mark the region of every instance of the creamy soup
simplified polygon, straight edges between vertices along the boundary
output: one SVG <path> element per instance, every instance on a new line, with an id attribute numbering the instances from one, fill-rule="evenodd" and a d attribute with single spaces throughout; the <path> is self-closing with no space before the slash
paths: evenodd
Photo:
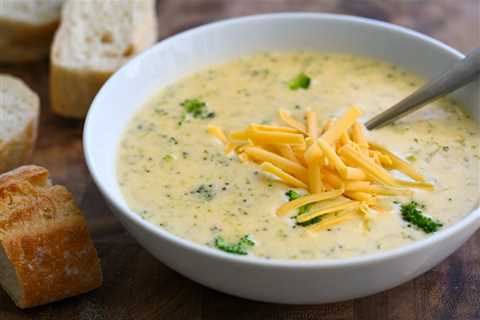
<path id="1" fill-rule="evenodd" d="M 293 189 L 263 173 L 256 164 L 242 162 L 235 154 L 225 155 L 222 143 L 206 131 L 209 124 L 217 125 L 227 131 L 242 130 L 251 123 L 278 124 L 277 109 L 285 109 L 294 117 L 302 119 L 306 110 L 316 110 L 320 124 L 330 117 L 338 116 L 353 104 L 363 110 L 363 121 L 405 97 L 424 82 L 421 78 L 396 66 L 368 58 L 348 55 L 300 52 L 296 53 L 263 53 L 239 59 L 201 71 L 160 90 L 131 121 L 121 140 L 117 166 L 119 183 L 128 205 L 144 219 L 180 237 L 215 248 L 215 239 L 221 236 L 225 242 L 234 243 L 246 235 L 255 245 L 248 245 L 248 254 L 269 259 L 338 259 L 393 249 L 430 235 L 402 219 L 399 206 L 411 200 L 423 204 L 424 213 L 442 223 L 441 230 L 455 223 L 478 205 L 479 191 L 479 126 L 450 99 L 442 99 L 390 126 L 367 133 L 370 140 L 382 143 L 409 162 L 435 186 L 435 191 L 415 190 L 413 196 L 391 196 L 383 199 L 391 204 L 388 211 L 372 215 L 367 227 L 362 219 L 353 219 L 316 232 L 292 223 L 291 215 L 276 216 L 276 209 L 287 202 L 286 191 Z M 204 102 L 208 111 L 198 117 L 185 116 L 185 102 L 192 99 Z M 308 88 L 292 91 L 288 83 L 300 73 L 307 75 L 311 80 Z"/>

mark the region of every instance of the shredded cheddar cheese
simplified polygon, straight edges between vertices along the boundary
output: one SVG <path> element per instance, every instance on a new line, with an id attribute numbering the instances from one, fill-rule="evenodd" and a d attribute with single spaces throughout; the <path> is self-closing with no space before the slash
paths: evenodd
<path id="1" fill-rule="evenodd" d="M 327 142 L 327 141 L 322 138 L 318 138 L 317 142 L 320 147 L 325 154 L 326 158 L 328 159 L 329 163 L 331 163 L 342 177 L 345 177 L 347 173 L 347 167 L 340 157 L 337 154 L 333 148 Z"/>
<path id="2" fill-rule="evenodd" d="M 369 146 L 365 136 L 364 135 L 364 131 L 366 130 L 363 124 L 358 123 L 360 122 L 356 122 L 352 125 L 351 130 L 351 139 L 361 147 L 366 148 L 370 147 Z M 347 136 L 348 138 L 348 134 L 346 134 Z"/>
<path id="3" fill-rule="evenodd" d="M 286 172 L 295 176 L 303 180 L 307 180 L 307 169 L 301 165 L 297 163 L 287 159 L 274 153 L 261 148 L 262 147 L 245 147 L 245 153 L 250 157 L 261 162 L 269 162 L 275 165 Z"/>
<path id="4" fill-rule="evenodd" d="M 264 131 L 257 128 L 252 125 L 247 132 L 247 137 L 256 143 L 260 144 L 275 145 L 280 144 L 297 145 L 301 145 L 305 144 L 304 136 L 302 134 L 285 132 L 277 131 Z"/>
<path id="5" fill-rule="evenodd" d="M 343 188 L 344 186 L 344 180 L 335 172 L 328 169 L 322 169 L 323 177 L 324 178 L 326 183 L 327 183 L 334 188 Z"/>
<path id="6" fill-rule="evenodd" d="M 277 215 L 281 216 L 286 214 L 291 211 L 307 204 L 313 203 L 332 198 L 342 195 L 344 189 L 339 189 L 331 191 L 313 194 L 302 197 L 292 201 L 288 202 L 279 208 L 277 210 Z"/>
<path id="7" fill-rule="evenodd" d="M 260 166 L 260 168 L 264 171 L 272 174 L 276 176 L 286 184 L 293 187 L 302 188 L 308 189 L 308 185 L 303 182 L 297 179 L 276 166 L 268 162 L 263 162 Z"/>
<path id="8" fill-rule="evenodd" d="M 345 190 L 348 191 L 362 191 L 370 187 L 370 182 L 368 181 L 347 181 L 345 184 Z"/>
<path id="9" fill-rule="evenodd" d="M 299 210 L 300 214 L 295 217 L 296 221 L 312 231 L 316 231 L 351 220 L 357 217 L 363 221 L 364 226 L 370 222 L 370 209 L 380 213 L 385 211 L 378 197 L 395 196 L 408 196 L 413 193 L 412 189 L 433 190 L 434 186 L 426 181 L 410 164 L 382 146 L 367 140 L 365 126 L 357 121 L 362 113 L 358 107 L 352 107 L 337 119 L 327 119 L 322 126 L 318 126 L 318 114 L 311 111 L 306 112 L 304 121 L 297 120 L 284 110 L 278 112 L 279 120 L 284 126 L 251 123 L 245 130 L 232 132 L 227 135 L 218 126 L 208 125 L 208 132 L 224 143 L 226 152 L 234 151 L 242 162 L 252 162 L 258 164 L 263 171 L 287 186 L 304 189 L 311 193 L 286 203 L 276 210 L 279 218 L 308 205 L 309 210 Z M 396 179 L 391 173 L 395 169 L 413 180 Z"/>
<path id="10" fill-rule="evenodd" d="M 276 145 L 276 149 L 277 149 L 279 154 L 284 157 L 291 161 L 299 163 L 299 161 L 295 154 L 295 153 L 290 145 L 286 144 L 278 144 L 280 145 Z"/>
<path id="11" fill-rule="evenodd" d="M 331 126 L 322 136 L 325 141 L 332 144 L 339 138 L 340 138 L 343 133 L 346 132 L 362 113 L 359 108 L 355 107 L 350 107 L 347 111 L 342 117 L 335 121 L 333 123 Z"/>
<path id="12" fill-rule="evenodd" d="M 317 138 L 318 136 L 318 125 L 317 114 L 315 113 L 316 112 L 310 111 L 306 113 L 307 126 L 307 130 L 308 134 L 311 138 Z"/>
<path id="13" fill-rule="evenodd" d="M 411 178 L 418 181 L 424 181 L 424 177 L 419 173 L 407 162 L 403 160 L 385 148 L 378 144 L 370 142 L 370 146 L 375 150 L 379 151 L 379 152 L 384 154 L 390 158 L 391 163 L 391 167 L 405 174 Z"/>
<path id="14" fill-rule="evenodd" d="M 237 131 L 235 132 L 231 132 L 229 135 L 229 139 L 235 141 L 247 141 L 248 139 L 248 133 L 245 131 Z"/>
<path id="15" fill-rule="evenodd" d="M 330 217 L 319 222 L 319 223 L 312 225 L 309 229 L 312 231 L 317 232 L 321 230 L 329 227 L 335 225 L 351 220 L 358 216 L 358 213 L 355 211 L 343 211 L 337 216 Z"/>
<path id="16" fill-rule="evenodd" d="M 294 128 L 286 127 L 274 126 L 259 124 L 251 124 L 251 128 L 252 127 L 259 130 L 266 131 L 282 132 L 291 133 L 300 133 L 303 132 L 299 130 Z"/>
<path id="17" fill-rule="evenodd" d="M 363 170 L 358 168 L 352 167 L 347 166 L 346 170 L 346 174 L 345 178 L 348 180 L 366 180 L 367 178 L 367 177 Z"/>
<path id="18" fill-rule="evenodd" d="M 299 216 L 297 219 L 298 222 L 305 222 L 315 218 L 319 216 L 322 216 L 329 213 L 341 211 L 346 210 L 351 210 L 359 208 L 361 203 L 357 201 L 353 201 L 346 198 L 345 197 L 345 201 L 340 201 L 332 203 L 334 204 L 325 205 L 320 208 L 316 209 L 312 209 L 313 212 L 306 213 Z"/>
<path id="19" fill-rule="evenodd" d="M 306 134 L 307 134 L 305 125 L 291 117 L 287 112 L 283 110 L 279 110 L 278 114 L 280 119 L 285 123 L 290 126 Z"/>
<path id="20" fill-rule="evenodd" d="M 225 154 L 227 154 L 231 152 L 235 147 L 235 145 L 230 142 L 222 130 L 222 129 L 217 126 L 211 125 L 207 126 L 207 131 L 218 139 L 225 144 Z"/>

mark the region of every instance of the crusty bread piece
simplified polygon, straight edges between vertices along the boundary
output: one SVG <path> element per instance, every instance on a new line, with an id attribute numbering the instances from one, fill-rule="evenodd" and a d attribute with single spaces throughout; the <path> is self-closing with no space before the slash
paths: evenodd
<path id="1" fill-rule="evenodd" d="M 120 67 L 133 56 L 154 43 L 157 37 L 155 6 L 155 0 L 129 0 L 95 1 L 70 0 L 65 3 L 62 12 L 62 22 L 55 36 L 51 52 L 50 82 L 51 103 L 53 111 L 62 116 L 74 118 L 84 118 L 95 95 L 106 80 Z"/>
<path id="2" fill-rule="evenodd" d="M 20 80 L 10 76 L 0 74 L 0 173 L 4 172 L 30 161 L 37 135 L 37 130 L 39 115 L 39 97 L 32 91 Z"/>
<path id="3" fill-rule="evenodd" d="M 50 42 L 39 42 L 26 44 L 22 44 L 5 42 L 0 42 L 0 63 L 8 63 L 17 64 L 26 63 L 42 59 L 44 57 L 48 54 L 50 47 Z"/>
<path id="4" fill-rule="evenodd" d="M 61 8 L 64 0 L 2 0 L 0 3 L 0 62 L 5 63 L 11 62 L 15 63 L 28 62 L 40 59 L 44 57 L 48 54 L 53 35 L 58 25 Z"/>
<path id="5" fill-rule="evenodd" d="M 50 184 L 47 170 L 37 166 L 23 166 L 0 176 L 0 284 L 20 308 L 26 308 L 44 304 L 86 292 L 99 287 L 102 282 L 102 273 L 98 257 L 87 229 L 86 223 L 71 194 L 65 187 Z"/>

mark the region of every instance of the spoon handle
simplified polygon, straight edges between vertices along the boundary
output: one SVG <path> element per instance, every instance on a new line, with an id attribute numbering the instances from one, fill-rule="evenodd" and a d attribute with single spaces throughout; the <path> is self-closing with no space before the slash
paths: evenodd
<path id="1" fill-rule="evenodd" d="M 480 48 L 476 48 L 463 59 L 457 62 L 437 78 L 426 84 L 404 99 L 399 102 L 395 105 L 369 120 L 365 125 L 368 129 L 372 129 L 382 127 L 412 112 L 417 110 L 426 104 L 446 94 L 451 92 L 472 80 L 480 73 Z"/>

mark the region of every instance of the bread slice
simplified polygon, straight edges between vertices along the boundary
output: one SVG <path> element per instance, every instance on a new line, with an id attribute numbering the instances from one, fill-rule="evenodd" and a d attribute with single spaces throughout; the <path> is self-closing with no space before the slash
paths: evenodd
<path id="1" fill-rule="evenodd" d="M 53 35 L 58 25 L 62 5 L 65 0 L 9 0 L 5 1 L 0 1 L 0 62 L 5 63 L 13 62 L 15 63 L 28 62 L 40 59 L 44 57 L 48 54 Z"/>
<path id="2" fill-rule="evenodd" d="M 51 102 L 53 111 L 59 115 L 74 118 L 84 118 L 93 99 L 102 85 L 115 71 L 136 54 L 153 44 L 157 38 L 157 27 L 154 0 L 130 0 L 96 1 L 69 0 L 65 3 L 62 13 L 62 22 L 55 36 L 51 54 L 50 80 Z"/>
<path id="3" fill-rule="evenodd" d="M 102 282 L 102 274 L 99 260 L 88 231 L 86 223 L 71 194 L 65 187 L 50 184 L 48 170 L 37 166 L 23 166 L 0 176 L 0 283 L 19 308 L 27 308 L 47 303 L 83 293 L 99 287 Z"/>
<path id="4" fill-rule="evenodd" d="M 7 171 L 22 164 L 29 162 L 33 151 L 37 135 L 37 130 L 40 108 L 40 104 L 38 96 L 32 91 L 20 80 L 10 76 L 0 74 L 0 173 Z"/>

